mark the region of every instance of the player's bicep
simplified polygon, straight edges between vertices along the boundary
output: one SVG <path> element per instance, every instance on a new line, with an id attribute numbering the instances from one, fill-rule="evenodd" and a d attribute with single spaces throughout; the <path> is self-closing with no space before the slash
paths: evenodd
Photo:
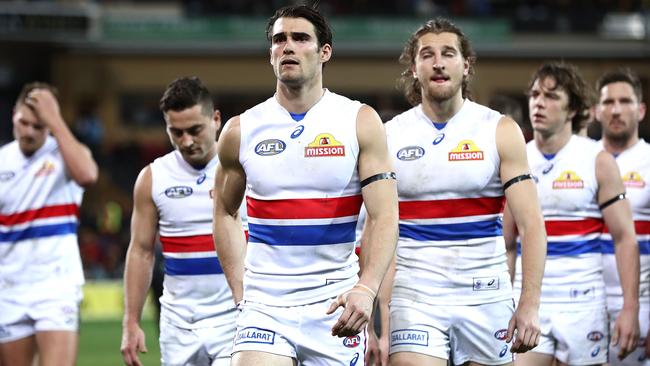
<path id="1" fill-rule="evenodd" d="M 246 180 L 245 173 L 239 159 L 240 137 L 241 135 L 240 130 L 239 117 L 233 117 L 225 126 L 218 143 L 217 147 L 219 158 L 219 164 L 217 165 L 214 186 L 214 200 L 215 215 L 223 213 L 233 216 L 237 215 L 243 197 L 245 192 L 245 184 Z"/>
<path id="2" fill-rule="evenodd" d="M 375 218 L 381 210 L 390 210 L 392 205 L 396 205 L 396 184 L 394 172 L 389 156 L 384 127 L 377 113 L 370 107 L 364 105 L 360 110 L 357 119 L 357 134 L 359 145 L 358 171 L 362 186 L 362 192 L 369 219 Z"/>
<path id="3" fill-rule="evenodd" d="M 139 250 L 147 252 L 153 251 L 158 223 L 158 212 L 152 198 L 152 178 L 151 167 L 147 165 L 140 173 L 136 181 L 134 188 L 134 203 L 131 221 L 131 241 L 130 246 L 135 250 Z"/>

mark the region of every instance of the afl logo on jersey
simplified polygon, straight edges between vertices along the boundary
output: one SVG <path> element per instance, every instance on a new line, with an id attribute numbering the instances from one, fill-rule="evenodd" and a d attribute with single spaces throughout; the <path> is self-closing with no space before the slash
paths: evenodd
<path id="1" fill-rule="evenodd" d="M 360 345 L 361 341 L 361 339 L 359 335 L 355 335 L 357 336 L 349 336 L 343 339 L 343 345 L 348 348 L 354 348 Z"/>
<path id="2" fill-rule="evenodd" d="M 591 341 L 596 342 L 601 340 L 606 336 L 601 332 L 597 331 L 593 331 L 587 334 L 587 339 Z"/>
<path id="3" fill-rule="evenodd" d="M 284 151 L 287 145 L 281 140 L 277 139 L 267 139 L 257 144 L 255 148 L 255 153 L 261 156 L 267 156 L 276 155 Z"/>
<path id="4" fill-rule="evenodd" d="M 417 146 L 408 146 L 401 149 L 397 152 L 397 159 L 404 161 L 409 161 L 416 160 L 420 158 L 425 154 L 425 150 L 421 147 Z"/>
<path id="5" fill-rule="evenodd" d="M 507 329 L 500 329 L 494 333 L 494 337 L 499 340 L 503 340 L 507 339 L 507 335 L 508 331 Z"/>
<path id="6" fill-rule="evenodd" d="M 174 186 L 176 187 L 171 187 L 166 189 L 165 191 L 165 195 L 170 198 L 176 199 L 179 198 L 184 198 L 189 196 L 193 194 L 193 190 L 191 187 L 185 186 Z"/>

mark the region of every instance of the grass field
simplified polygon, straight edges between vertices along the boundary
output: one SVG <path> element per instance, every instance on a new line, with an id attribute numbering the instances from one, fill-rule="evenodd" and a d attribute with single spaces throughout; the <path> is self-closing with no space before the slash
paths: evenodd
<path id="1" fill-rule="evenodd" d="M 77 366 L 118 366 L 124 364 L 122 360 L 120 352 L 121 332 L 121 324 L 120 320 L 100 320 L 96 321 L 88 321 L 82 322 L 80 329 L 79 349 Z M 140 359 L 145 366 L 154 365 L 160 365 L 160 356 L 158 340 L 158 332 L 157 327 L 154 321 L 143 321 L 142 326 L 146 336 L 146 343 L 149 353 L 140 355 Z"/>

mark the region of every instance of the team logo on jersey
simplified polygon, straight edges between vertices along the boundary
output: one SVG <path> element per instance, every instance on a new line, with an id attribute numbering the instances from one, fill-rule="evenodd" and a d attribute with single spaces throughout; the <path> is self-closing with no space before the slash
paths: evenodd
<path id="1" fill-rule="evenodd" d="M 332 134 L 326 133 L 322 133 L 317 135 L 315 139 L 305 147 L 305 157 L 317 157 L 340 156 L 345 156 L 345 146 L 340 142 L 335 139 Z"/>
<path id="2" fill-rule="evenodd" d="M 276 155 L 282 152 L 286 149 L 286 144 L 282 140 L 276 139 L 268 139 L 263 141 L 262 141 L 256 145 L 255 149 L 255 153 L 261 156 L 269 156 Z"/>
<path id="3" fill-rule="evenodd" d="M 49 161 L 45 161 L 43 164 L 35 174 L 36 177 L 45 176 L 50 174 L 54 172 L 55 168 L 55 164 Z"/>
<path id="4" fill-rule="evenodd" d="M 484 155 L 483 151 L 477 148 L 475 144 L 472 140 L 462 140 L 453 150 L 448 153 L 448 161 L 465 161 L 482 160 L 484 159 Z"/>
<path id="5" fill-rule="evenodd" d="M 235 340 L 235 344 L 248 343 L 253 343 L 274 344 L 275 332 L 268 330 L 260 328 L 254 327 L 248 327 L 242 329 L 238 331 Z"/>
<path id="6" fill-rule="evenodd" d="M 15 173 L 11 171 L 3 171 L 5 172 L 0 172 L 0 181 L 4 182 L 7 181 L 11 180 L 15 175 Z"/>
<path id="7" fill-rule="evenodd" d="M 567 170 L 560 173 L 559 177 L 554 180 L 552 187 L 554 189 L 582 189 L 584 186 L 584 181 L 573 171 Z"/>
<path id="8" fill-rule="evenodd" d="M 428 332 L 419 330 L 411 329 L 404 329 L 400 330 L 392 331 L 391 336 L 391 345 L 403 345 L 403 344 L 424 346 L 428 346 L 429 335 Z"/>
<path id="9" fill-rule="evenodd" d="M 193 194 L 193 190 L 191 187 L 187 186 L 173 186 L 175 187 L 170 187 L 166 189 L 164 193 L 167 197 L 175 199 L 184 198 L 189 196 Z"/>
<path id="10" fill-rule="evenodd" d="M 473 280 L 473 291 L 480 291 L 499 290 L 499 281 L 498 277 L 474 277 Z"/>
<path id="11" fill-rule="evenodd" d="M 645 187 L 645 182 L 641 176 L 638 172 L 632 171 L 633 172 L 629 172 L 622 176 L 622 180 L 623 180 L 625 186 L 629 188 L 641 188 Z"/>
<path id="12" fill-rule="evenodd" d="M 421 147 L 417 146 L 408 146 L 401 149 L 397 152 L 397 159 L 404 161 L 409 161 L 416 160 L 420 158 L 425 154 L 425 150 Z"/>
<path id="13" fill-rule="evenodd" d="M 494 333 L 494 337 L 499 340 L 504 340 L 507 338 L 507 334 L 508 330 L 506 329 L 500 329 Z"/>
<path id="14" fill-rule="evenodd" d="M 348 348 L 354 348 L 360 345 L 361 341 L 361 337 L 358 335 L 354 336 L 349 336 L 343 339 L 343 345 Z"/>
<path id="15" fill-rule="evenodd" d="M 602 332 L 598 331 L 592 331 L 587 334 L 587 339 L 591 341 L 596 342 L 601 340 L 604 338 L 604 334 Z"/>

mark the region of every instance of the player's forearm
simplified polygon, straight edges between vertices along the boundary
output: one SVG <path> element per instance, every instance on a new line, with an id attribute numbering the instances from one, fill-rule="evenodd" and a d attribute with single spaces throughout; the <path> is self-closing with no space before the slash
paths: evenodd
<path id="1" fill-rule="evenodd" d="M 543 276 L 547 250 L 545 232 L 543 229 L 543 223 L 540 218 L 540 222 L 532 225 L 520 231 L 522 235 L 521 238 L 522 245 L 521 249 L 522 253 L 521 257 L 522 277 L 522 289 L 520 298 L 520 302 L 525 301 L 535 304 L 539 304 L 541 293 L 541 285 Z"/>
<path id="2" fill-rule="evenodd" d="M 51 129 L 52 134 L 57 141 L 60 151 L 62 155 L 68 172 L 75 182 L 82 186 L 86 186 L 95 183 L 98 177 L 98 167 L 87 147 L 79 142 L 74 136 L 63 120 L 59 120 L 57 123 L 53 123 Z"/>
<path id="3" fill-rule="evenodd" d="M 245 235 L 242 229 L 241 222 L 234 217 L 228 215 L 214 218 L 213 235 L 215 246 L 220 263 L 228 284 L 231 290 L 234 302 L 237 303 L 241 301 L 243 297 L 243 287 L 244 265 L 247 244 L 245 239 Z"/>
<path id="4" fill-rule="evenodd" d="M 141 318 L 143 308 L 151 283 L 153 267 L 155 262 L 154 253 L 138 250 L 130 247 L 127 254 L 124 277 L 124 286 L 125 312 L 123 322 L 124 326 L 131 323 L 139 323 Z"/>
<path id="5" fill-rule="evenodd" d="M 636 238 L 632 235 L 626 235 L 619 240 L 615 240 L 615 253 L 617 265 L 624 301 L 623 308 L 639 309 L 639 276 L 640 278 L 639 250 Z"/>
<path id="6" fill-rule="evenodd" d="M 369 230 L 367 240 L 361 244 L 361 249 L 362 261 L 364 265 L 359 282 L 369 287 L 375 291 L 378 291 L 391 262 L 393 262 L 398 234 L 398 220 L 396 212 L 388 212 L 375 219 L 368 217 L 368 226 Z"/>

